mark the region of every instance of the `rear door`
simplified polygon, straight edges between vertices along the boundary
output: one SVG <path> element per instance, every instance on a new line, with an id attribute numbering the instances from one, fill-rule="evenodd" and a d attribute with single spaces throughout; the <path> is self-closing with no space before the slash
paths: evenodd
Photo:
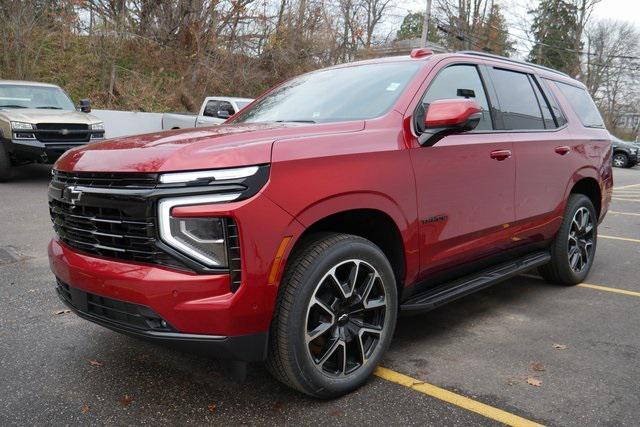
<path id="1" fill-rule="evenodd" d="M 512 141 L 516 160 L 515 209 L 516 223 L 514 228 L 518 245 L 541 242 L 552 237 L 561 221 L 567 187 L 575 170 L 576 165 L 584 154 L 567 124 L 565 117 L 549 87 L 529 69 L 493 66 L 489 70 L 499 103 L 498 117 L 503 133 Z"/>
<path id="2" fill-rule="evenodd" d="M 475 131 L 445 137 L 430 147 L 415 146 L 410 151 L 416 179 L 418 210 L 421 239 L 420 251 L 422 276 L 427 276 L 498 253 L 510 246 L 510 225 L 514 218 L 515 160 L 512 155 L 512 143 L 507 140 L 497 141 L 493 134 L 494 124 L 486 83 L 481 74 L 482 67 L 474 63 L 460 63 L 452 59 L 443 61 L 433 73 L 437 73 L 421 98 L 424 105 L 439 99 L 472 97 L 483 110 L 483 116 Z"/>

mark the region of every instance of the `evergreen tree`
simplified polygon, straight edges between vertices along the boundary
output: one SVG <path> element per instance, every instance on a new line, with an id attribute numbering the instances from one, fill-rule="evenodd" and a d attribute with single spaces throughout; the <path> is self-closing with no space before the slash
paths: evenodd
<path id="1" fill-rule="evenodd" d="M 537 8 L 530 12 L 533 16 L 532 31 L 535 42 L 529 54 L 529 61 L 563 71 L 573 76 L 578 74 L 580 67 L 580 57 L 575 47 L 581 48 L 581 42 L 577 40 L 578 34 L 577 9 L 573 4 L 565 0 L 541 0 Z"/>
<path id="2" fill-rule="evenodd" d="M 414 13 L 408 13 L 404 18 L 399 30 L 396 32 L 396 40 L 403 40 L 421 38 L 424 19 L 424 14 L 419 12 Z M 435 23 L 432 21 L 429 27 L 428 41 L 438 42 L 438 35 Z"/>
<path id="3" fill-rule="evenodd" d="M 483 50 L 493 53 L 508 57 L 515 52 L 514 42 L 509 38 L 508 27 L 504 16 L 498 4 L 493 4 L 480 32 L 481 33 L 480 42 Z"/>

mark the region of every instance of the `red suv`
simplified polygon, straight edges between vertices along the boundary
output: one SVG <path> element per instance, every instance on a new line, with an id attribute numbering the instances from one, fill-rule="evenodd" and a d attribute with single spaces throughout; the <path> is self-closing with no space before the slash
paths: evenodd
<path id="1" fill-rule="evenodd" d="M 55 165 L 49 191 L 50 211 L 56 234 L 49 247 L 50 265 L 57 279 L 57 294 L 79 316 L 122 333 L 209 352 L 214 357 L 231 359 L 240 369 L 249 361 L 264 361 L 277 379 L 309 395 L 333 397 L 352 391 L 367 379 L 390 343 L 399 312 L 429 310 L 537 266 L 546 280 L 564 285 L 576 285 L 587 276 L 595 256 L 598 225 L 608 209 L 612 186 L 610 137 L 595 106 L 583 85 L 561 72 L 476 52 L 432 55 L 428 50 L 415 50 L 410 56 L 379 59 L 342 65 L 301 75 L 273 89 L 219 127 L 164 132 L 102 142 L 68 152 Z"/>

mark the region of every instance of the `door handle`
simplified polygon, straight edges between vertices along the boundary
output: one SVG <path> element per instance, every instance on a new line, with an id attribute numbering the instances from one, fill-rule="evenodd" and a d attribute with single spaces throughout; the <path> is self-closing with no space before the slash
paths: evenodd
<path id="1" fill-rule="evenodd" d="M 563 155 L 567 154 L 571 149 L 569 146 L 560 146 L 555 148 L 555 152 L 558 154 Z"/>
<path id="2" fill-rule="evenodd" d="M 511 150 L 495 150 L 490 153 L 490 157 L 493 159 L 500 161 L 506 160 L 506 159 L 511 157 L 512 153 Z"/>

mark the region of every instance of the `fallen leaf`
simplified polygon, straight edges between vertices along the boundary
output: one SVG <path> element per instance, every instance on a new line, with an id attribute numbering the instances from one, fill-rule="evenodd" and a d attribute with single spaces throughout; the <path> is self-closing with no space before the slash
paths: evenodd
<path id="1" fill-rule="evenodd" d="M 526 381 L 529 385 L 531 385 L 535 387 L 540 387 L 542 383 L 542 381 L 536 378 L 532 377 L 528 377 Z"/>
<path id="2" fill-rule="evenodd" d="M 283 402 L 281 401 L 276 401 L 273 408 L 277 411 L 281 411 L 283 407 Z"/>
<path id="3" fill-rule="evenodd" d="M 97 360 L 89 360 L 90 365 L 92 366 L 99 367 L 103 366 L 103 363 Z"/>
<path id="4" fill-rule="evenodd" d="M 556 349 L 562 350 L 567 349 L 567 346 L 562 344 L 553 344 L 553 347 Z"/>
<path id="5" fill-rule="evenodd" d="M 334 410 L 330 412 L 330 415 L 333 416 L 341 416 L 344 414 L 340 411 L 338 410 Z"/>
<path id="6" fill-rule="evenodd" d="M 122 406 L 127 407 L 132 403 L 134 399 L 133 398 L 132 396 L 128 395 L 125 394 L 121 399 L 120 402 Z"/>
<path id="7" fill-rule="evenodd" d="M 537 372 L 541 372 L 546 370 L 545 369 L 541 363 L 539 362 L 532 362 L 531 367 L 532 370 Z"/>
<path id="8" fill-rule="evenodd" d="M 86 404 L 82 406 L 81 411 L 83 414 L 87 414 L 90 410 L 90 407 Z"/>
<path id="9" fill-rule="evenodd" d="M 214 413 L 215 413 L 217 409 L 217 405 L 213 402 L 209 404 L 208 407 L 209 412 Z"/>
<path id="10" fill-rule="evenodd" d="M 58 315 L 67 314 L 71 312 L 70 310 L 66 309 L 62 310 L 58 310 L 54 312 L 54 315 Z"/>

